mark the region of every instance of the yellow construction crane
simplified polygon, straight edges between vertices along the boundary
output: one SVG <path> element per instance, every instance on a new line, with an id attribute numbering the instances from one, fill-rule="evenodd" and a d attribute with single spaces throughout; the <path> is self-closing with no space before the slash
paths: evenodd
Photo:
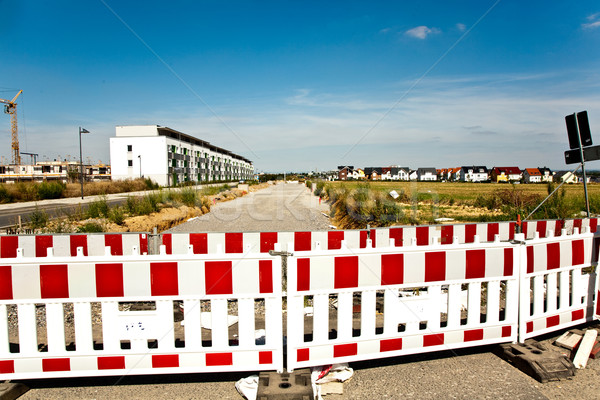
<path id="1" fill-rule="evenodd" d="M 5 114 L 10 114 L 11 118 L 11 127 L 12 141 L 11 145 L 12 149 L 12 163 L 16 165 L 20 165 L 21 161 L 19 149 L 18 133 L 17 126 L 17 108 L 16 110 L 17 103 L 15 103 L 16 100 L 22 92 L 21 89 L 12 100 L 0 99 L 0 103 L 6 104 L 4 110 Z"/>

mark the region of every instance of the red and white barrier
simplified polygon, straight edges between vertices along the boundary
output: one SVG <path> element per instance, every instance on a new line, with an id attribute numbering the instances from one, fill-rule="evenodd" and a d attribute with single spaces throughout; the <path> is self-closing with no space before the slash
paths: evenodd
<path id="1" fill-rule="evenodd" d="M 187 256 L 97 256 L 28 258 L 22 257 L 4 260 L 0 267 L 0 376 L 4 379 L 46 378 L 51 377 L 261 370 L 283 370 L 281 267 L 280 257 L 266 258 L 246 253 L 238 255 Z M 133 311 L 120 309 L 122 302 L 141 302 L 152 305 L 151 310 Z M 174 307 L 183 303 L 184 327 L 174 321 Z M 65 308 L 73 308 L 74 327 L 65 324 Z M 232 312 L 237 319 L 237 336 L 232 337 L 229 326 Z M 17 312 L 18 325 L 12 327 L 6 314 L 11 310 Z M 264 311 L 259 311 L 260 318 L 256 318 L 256 301 L 264 301 Z M 262 327 L 266 331 L 262 341 L 256 341 L 256 331 Z M 182 330 L 183 340 L 175 335 L 177 328 Z M 64 335 L 69 329 L 74 329 L 72 338 Z M 100 317 L 102 326 L 94 325 Z M 209 336 L 210 344 L 202 338 Z"/>
<path id="2" fill-rule="evenodd" d="M 303 367 L 394 356 L 516 340 L 518 316 L 518 271 L 515 266 L 519 259 L 513 245 L 498 242 L 489 244 L 411 246 L 370 249 L 343 249 L 334 251 L 295 252 L 288 260 L 288 311 L 287 364 L 288 370 Z M 306 317 L 306 304 L 312 304 L 307 310 L 313 314 L 312 323 Z M 360 317 L 360 325 L 355 324 L 355 317 Z M 461 314 L 466 308 L 466 319 Z"/>
<path id="3" fill-rule="evenodd" d="M 595 274 L 591 273 L 593 235 L 587 226 L 584 234 L 579 234 L 577 227 L 574 234 L 568 236 L 564 229 L 558 237 L 540 238 L 538 233 L 521 248 L 520 299 L 519 341 L 523 341 L 527 338 L 593 320 L 594 310 L 594 287 L 596 280 Z"/>
<path id="4" fill-rule="evenodd" d="M 134 255 L 134 246 L 141 254 L 148 253 L 148 233 L 104 233 L 102 234 L 65 234 L 43 235 L 12 235 L 0 236 L 0 259 L 16 258 L 19 248 L 24 257 L 46 257 L 48 249 L 52 248 L 53 254 L 62 257 L 77 256 L 77 248 L 82 248 L 83 254 L 87 256 L 105 256 L 108 247 L 110 255 Z"/>

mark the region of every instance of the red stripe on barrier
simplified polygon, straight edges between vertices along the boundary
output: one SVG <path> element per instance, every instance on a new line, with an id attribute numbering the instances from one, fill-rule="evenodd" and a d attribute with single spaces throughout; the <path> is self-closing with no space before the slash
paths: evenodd
<path id="1" fill-rule="evenodd" d="M 516 224 L 515 222 L 510 222 L 509 225 L 509 235 L 508 240 L 510 241 L 514 240 L 514 236 L 515 232 Z"/>
<path id="2" fill-rule="evenodd" d="M 4 360 L 0 361 L 0 374 L 6 374 L 13 373 L 15 372 L 14 365 L 14 360 Z"/>
<path id="3" fill-rule="evenodd" d="M 243 232 L 229 232 L 225 234 L 225 253 L 243 253 Z"/>
<path id="4" fill-rule="evenodd" d="M 152 368 L 175 368 L 179 367 L 179 358 L 178 354 L 171 354 L 167 355 L 152 355 Z"/>
<path id="5" fill-rule="evenodd" d="M 580 233 L 581 233 L 582 221 L 581 219 L 575 219 L 573 222 L 573 229 L 578 228 Z"/>
<path id="6" fill-rule="evenodd" d="M 259 289 L 260 293 L 273 293 L 272 260 L 259 260 Z"/>
<path id="7" fill-rule="evenodd" d="M 598 220 L 597 218 L 591 218 L 590 221 L 590 229 L 592 233 L 596 233 L 597 230 Z"/>
<path id="8" fill-rule="evenodd" d="M 70 358 L 57 358 L 55 359 L 42 359 L 42 368 L 43 372 L 53 372 L 66 371 L 70 371 Z"/>
<path id="9" fill-rule="evenodd" d="M 218 366 L 233 365 L 232 353 L 206 353 L 206 366 Z"/>
<path id="10" fill-rule="evenodd" d="M 526 333 L 529 333 L 533 331 L 533 323 L 534 322 L 530 321 L 526 323 Z"/>
<path id="11" fill-rule="evenodd" d="M 82 247 L 83 249 L 83 254 L 84 256 L 88 256 L 87 236 L 85 235 L 70 235 L 69 240 L 70 238 L 70 253 L 73 257 L 77 255 L 77 248 Z"/>
<path id="12" fill-rule="evenodd" d="M 18 236 L 0 236 L 0 258 L 16 258 L 17 256 L 18 240 Z"/>
<path id="13" fill-rule="evenodd" d="M 334 250 L 341 249 L 341 243 L 343 239 L 344 241 L 344 231 L 328 231 L 328 250 Z"/>
<path id="14" fill-rule="evenodd" d="M 193 254 L 208 254 L 208 237 L 207 233 L 190 233 L 189 238 L 189 243 L 192 247 L 193 251 Z"/>
<path id="15" fill-rule="evenodd" d="M 35 257 L 47 257 L 47 249 L 53 247 L 53 237 L 50 235 L 42 235 L 38 236 L 35 236 Z"/>
<path id="16" fill-rule="evenodd" d="M 68 281 L 68 267 L 65 263 L 64 265 L 40 265 L 40 278 L 41 298 L 69 298 Z"/>
<path id="17" fill-rule="evenodd" d="M 212 295 L 213 294 L 233 294 L 232 279 L 232 261 L 207 261 L 205 264 L 205 286 L 206 294 Z"/>
<path id="18" fill-rule="evenodd" d="M 596 315 L 600 315 L 600 301 L 597 300 L 600 299 L 600 290 L 598 290 L 596 300 L 597 298 L 596 304 L 597 302 L 596 309 Z"/>
<path id="19" fill-rule="evenodd" d="M 298 349 L 297 352 L 297 362 L 308 361 L 309 359 L 309 350 L 311 349 L 306 348 L 304 349 Z"/>
<path id="20" fill-rule="evenodd" d="M 164 245 L 166 254 L 172 254 L 172 234 L 168 233 L 164 233 L 166 234 L 162 234 L 162 245 Z"/>
<path id="21" fill-rule="evenodd" d="M 481 278 L 485 277 L 485 250 L 481 249 L 475 250 L 466 250 L 466 270 L 465 279 L 474 279 Z"/>
<path id="22" fill-rule="evenodd" d="M 148 254 L 148 235 L 146 234 L 139 234 L 139 248 L 140 254 Z"/>
<path id="23" fill-rule="evenodd" d="M 560 243 L 547 243 L 547 269 L 549 270 L 553 269 L 560 268 Z"/>
<path id="24" fill-rule="evenodd" d="M 534 269 L 534 250 L 533 246 L 527 246 L 527 273 L 533 273 Z"/>
<path id="25" fill-rule="evenodd" d="M 150 263 L 151 295 L 154 296 L 159 296 L 178 295 L 178 268 L 176 262 L 159 262 L 155 263 Z"/>
<path id="26" fill-rule="evenodd" d="M 123 255 L 123 250 L 122 235 L 120 234 L 107 234 L 104 236 L 105 240 L 105 246 L 109 246 L 111 250 L 110 249 L 110 254 L 113 255 Z"/>
<path id="27" fill-rule="evenodd" d="M 445 252 L 425 252 L 425 282 L 440 281 L 445 280 L 445 276 L 446 262 Z"/>
<path id="28" fill-rule="evenodd" d="M 114 263 L 110 264 L 96 264 L 95 267 L 96 295 L 99 297 L 120 297 L 124 296 L 123 273 L 123 265 L 120 263 Z"/>
<path id="29" fill-rule="evenodd" d="M 359 248 L 366 248 L 367 244 L 368 235 L 368 231 L 360 231 L 359 234 Z"/>
<path id="30" fill-rule="evenodd" d="M 444 344 L 444 335 L 443 333 L 440 333 L 436 334 L 424 335 L 423 340 L 423 346 L 426 347 L 435 346 Z"/>
<path id="31" fill-rule="evenodd" d="M 357 287 L 358 285 L 358 256 L 348 256 L 344 257 L 334 257 L 334 289 Z"/>
<path id="32" fill-rule="evenodd" d="M 584 310 L 582 309 L 580 310 L 578 310 L 572 311 L 571 316 L 571 320 L 574 321 L 581 319 L 582 319 L 585 317 Z"/>
<path id="33" fill-rule="evenodd" d="M 381 340 L 380 343 L 380 352 L 394 351 L 398 350 L 402 350 L 402 338 L 394 338 L 396 339 L 391 339 Z"/>
<path id="34" fill-rule="evenodd" d="M 523 233 L 525 237 L 526 239 L 527 237 L 528 221 L 522 221 L 521 226 L 521 233 Z"/>
<path id="35" fill-rule="evenodd" d="M 564 221 L 562 220 L 556 220 L 555 223 L 555 235 L 557 236 L 561 235 L 561 232 L 564 226 Z"/>
<path id="36" fill-rule="evenodd" d="M 404 261 L 403 254 L 381 254 L 381 285 L 390 285 L 403 284 L 404 268 Z"/>
<path id="37" fill-rule="evenodd" d="M 547 221 L 538 221 L 537 223 L 536 230 L 538 233 L 540 238 L 545 238 L 546 236 L 546 229 Z"/>
<path id="38" fill-rule="evenodd" d="M 505 248 L 504 251 L 504 276 L 512 276 L 513 274 L 513 248 Z"/>
<path id="39" fill-rule="evenodd" d="M 334 357 L 339 357 L 352 356 L 357 354 L 357 343 L 353 343 L 349 344 L 346 344 L 334 345 L 333 351 L 334 355 Z"/>
<path id="40" fill-rule="evenodd" d="M 502 337 L 510 337 L 512 333 L 512 327 L 510 326 L 505 326 L 503 327 L 502 328 Z"/>
<path id="41" fill-rule="evenodd" d="M 374 229 L 371 229 L 370 234 L 370 238 L 372 242 L 372 247 L 375 248 L 376 246 L 376 232 L 378 232 Z"/>
<path id="42" fill-rule="evenodd" d="M 294 235 L 294 250 L 297 251 L 310 251 L 311 249 L 311 232 L 295 232 Z"/>
<path id="43" fill-rule="evenodd" d="M 487 224 L 487 241 L 490 242 L 494 241 L 496 235 L 500 234 L 499 233 L 499 224 L 497 223 L 491 223 Z"/>
<path id="44" fill-rule="evenodd" d="M 261 232 L 260 235 L 260 252 L 263 253 L 267 253 L 271 250 L 274 250 L 278 239 L 278 235 L 277 232 Z"/>
<path id="45" fill-rule="evenodd" d="M 11 266 L 0 266 L 0 300 L 13 300 L 12 281 L 12 275 Z"/>
<path id="46" fill-rule="evenodd" d="M 447 244 L 452 244 L 453 240 L 454 232 L 454 227 L 451 225 L 443 225 L 441 228 L 441 243 L 442 245 Z"/>
<path id="47" fill-rule="evenodd" d="M 546 320 L 546 327 L 548 328 L 556 326 L 560 324 L 560 316 L 558 315 L 554 315 L 556 316 L 547 317 Z"/>
<path id="48" fill-rule="evenodd" d="M 303 291 L 310 290 L 310 258 L 302 258 L 297 260 L 297 291 Z"/>
<path id="49" fill-rule="evenodd" d="M 475 330 L 470 330 L 464 331 L 464 342 L 474 341 L 483 340 L 484 334 L 484 333 L 483 329 L 473 329 Z"/>
<path id="50" fill-rule="evenodd" d="M 272 364 L 273 362 L 273 356 L 271 351 L 262 351 L 260 352 L 259 353 L 259 364 Z"/>
<path id="51" fill-rule="evenodd" d="M 422 246 L 428 245 L 429 243 L 429 227 L 427 226 L 419 226 L 421 227 L 416 227 L 416 233 L 417 245 Z"/>
<path id="52" fill-rule="evenodd" d="M 108 356 L 106 357 L 98 357 L 97 361 L 98 369 L 100 370 L 123 369 L 125 369 L 125 356 Z"/>
<path id="53" fill-rule="evenodd" d="M 395 240 L 395 247 L 402 247 L 403 245 L 403 228 L 389 228 L 389 238 Z"/>
<path id="54" fill-rule="evenodd" d="M 477 224 L 467 224 L 464 226 L 465 232 L 465 243 L 473 243 L 475 237 L 477 233 Z"/>
<path id="55" fill-rule="evenodd" d="M 584 251 L 584 241 L 582 240 L 575 240 L 573 241 L 572 242 L 572 265 L 579 265 L 584 264 L 585 260 Z"/>

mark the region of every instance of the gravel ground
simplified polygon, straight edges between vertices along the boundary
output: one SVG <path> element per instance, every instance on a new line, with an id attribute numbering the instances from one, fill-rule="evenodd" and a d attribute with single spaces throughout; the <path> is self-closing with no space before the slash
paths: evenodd
<path id="1" fill-rule="evenodd" d="M 252 192 L 245 196 L 228 202 L 218 203 L 211 208 L 211 212 L 195 219 L 172 228 L 168 232 L 253 232 L 264 231 L 269 232 L 282 231 L 329 230 L 329 219 L 321 213 L 328 213 L 329 207 L 324 203 L 320 205 L 317 197 L 311 195 L 309 190 L 305 185 L 290 183 L 287 184 L 277 184 L 256 192 Z"/>
<path id="2" fill-rule="evenodd" d="M 461 350 L 440 352 L 361 362 L 350 364 L 356 370 L 353 378 L 344 385 L 344 395 L 329 395 L 325 399 L 443 399 L 447 398 L 462 399 L 598 399 L 600 391 L 600 361 L 590 360 L 586 369 L 578 371 L 575 379 L 541 384 L 508 364 L 492 353 L 494 345 Z M 251 374 L 251 372 L 210 374 L 137 376 L 41 380 L 24 382 L 33 388 L 21 398 L 26 399 L 112 399 L 117 398 L 140 399 L 242 399 L 233 386 L 236 381 Z M 320 213 L 329 211 L 302 185 L 280 184 L 232 201 L 218 204 L 207 216 L 172 228 L 170 232 L 216 231 L 280 231 L 328 229 L 328 220 Z"/>

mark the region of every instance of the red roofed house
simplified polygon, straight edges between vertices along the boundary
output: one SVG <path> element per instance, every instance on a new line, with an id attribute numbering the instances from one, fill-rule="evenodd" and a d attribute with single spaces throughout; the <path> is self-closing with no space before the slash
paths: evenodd
<path id="1" fill-rule="evenodd" d="M 524 183 L 541 183 L 542 181 L 542 176 L 540 170 L 537 168 L 527 168 L 523 170 Z"/>
<path id="2" fill-rule="evenodd" d="M 519 182 L 523 176 L 521 170 L 517 167 L 495 167 L 492 169 L 491 178 L 492 182 L 500 183 L 501 182 Z"/>

